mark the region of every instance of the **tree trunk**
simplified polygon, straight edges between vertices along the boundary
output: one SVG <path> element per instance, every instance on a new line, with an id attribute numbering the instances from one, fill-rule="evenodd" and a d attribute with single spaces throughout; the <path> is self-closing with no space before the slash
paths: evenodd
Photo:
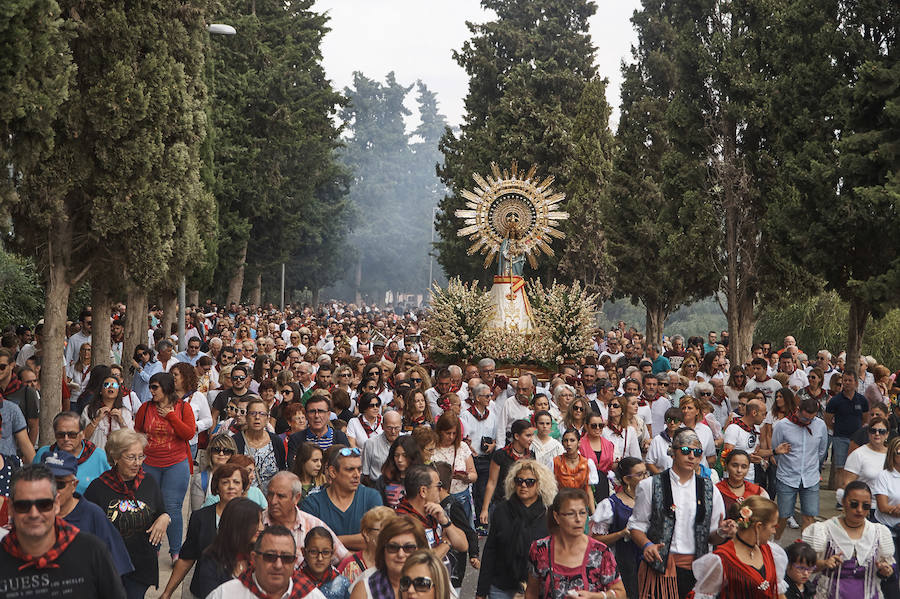
<path id="1" fill-rule="evenodd" d="M 728 301 L 727 318 L 729 330 L 729 344 L 728 348 L 731 364 L 744 364 L 749 360 L 755 327 L 754 302 L 755 294 L 746 289 L 739 289 L 734 302 L 729 296 Z"/>
<path id="2" fill-rule="evenodd" d="M 126 377 L 126 385 L 131 386 L 132 375 L 131 371 L 131 360 L 134 354 L 135 347 L 140 344 L 148 344 L 148 323 L 147 319 L 148 309 L 148 300 L 146 291 L 134 285 L 129 285 L 127 296 L 127 315 L 123 355 Z"/>
<path id="3" fill-rule="evenodd" d="M 261 272 L 257 272 L 253 280 L 253 286 L 249 294 L 249 299 L 250 303 L 257 307 L 259 307 L 261 303 L 261 288 L 262 284 L 261 279 Z"/>
<path id="4" fill-rule="evenodd" d="M 68 276 L 68 269 L 65 260 L 52 257 L 53 247 L 49 251 L 51 255 L 46 293 L 42 350 L 40 429 L 40 445 L 54 443 L 53 419 L 62 409 L 62 389 L 65 381 L 63 360 L 59 358 L 64 354 L 65 340 L 65 328 L 67 316 L 67 307 L 71 286 Z"/>
<path id="5" fill-rule="evenodd" d="M 666 319 L 668 315 L 666 310 L 661 304 L 653 305 L 645 302 L 646 318 L 646 341 L 655 345 L 661 345 L 664 325 Z"/>
<path id="6" fill-rule="evenodd" d="M 176 322 L 178 311 L 177 295 L 174 289 L 166 288 L 161 293 L 160 301 L 163 311 L 163 315 L 160 324 L 160 326 L 167 335 L 171 333 L 172 325 Z"/>
<path id="7" fill-rule="evenodd" d="M 846 352 L 845 370 L 856 372 L 858 373 L 861 350 L 861 345 L 867 321 L 870 315 L 869 307 L 857 297 L 850 300 L 849 309 L 848 336 Z"/>
<path id="8" fill-rule="evenodd" d="M 187 305 L 199 306 L 199 297 L 200 293 L 199 290 L 188 290 L 187 295 Z"/>
<path id="9" fill-rule="evenodd" d="M 226 307 L 232 303 L 239 303 L 241 299 L 242 294 L 245 270 L 245 264 L 248 244 L 245 242 L 242 248 L 238 261 L 238 267 L 231 279 L 229 285 L 228 294 L 226 300 Z"/>
<path id="10" fill-rule="evenodd" d="M 318 306 L 320 300 L 320 296 L 321 288 L 317 286 L 314 286 L 311 293 L 312 302 L 311 302 L 313 306 Z"/>
<path id="11" fill-rule="evenodd" d="M 112 303 L 110 292 L 108 276 L 105 272 L 91 281 L 91 297 L 93 320 L 93 326 L 91 339 L 92 355 L 92 366 L 101 365 L 108 365 L 112 362 L 111 353 L 111 333 L 110 318 Z"/>

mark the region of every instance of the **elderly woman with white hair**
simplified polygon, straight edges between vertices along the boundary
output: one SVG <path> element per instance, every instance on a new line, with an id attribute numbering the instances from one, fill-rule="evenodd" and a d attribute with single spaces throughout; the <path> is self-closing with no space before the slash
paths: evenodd
<path id="1" fill-rule="evenodd" d="M 709 544 L 719 544 L 734 536 L 736 529 L 735 521 L 725 519 L 724 503 L 720 493 L 711 480 L 695 474 L 702 458 L 703 448 L 700 439 L 692 429 L 682 428 L 673 433 L 672 452 L 673 464 L 670 468 L 639 483 L 636 491 L 634 510 L 628 524 L 633 541 L 640 550 L 643 558 L 638 570 L 639 596 L 663 599 L 684 599 L 696 583 L 691 567 L 694 560 L 708 553 Z"/>
<path id="2" fill-rule="evenodd" d="M 121 577 L 128 599 L 142 599 L 150 586 L 158 586 L 159 578 L 158 556 L 156 548 L 164 538 L 171 519 L 165 511 L 165 506 L 161 490 L 154 478 L 145 475 L 143 467 L 144 455 L 147 439 L 143 434 L 124 428 L 112 432 L 107 439 L 105 450 L 111 468 L 92 482 L 83 496 L 100 507 L 122 536 L 135 570 Z"/>
<path id="3" fill-rule="evenodd" d="M 505 598 L 512 599 L 516 594 L 524 593 L 528 580 L 528 556 L 532 542 L 549 535 L 546 513 L 557 493 L 557 484 L 553 473 L 533 459 L 521 459 L 511 466 L 504 482 L 507 499 L 498 503 L 493 513 L 490 530 L 483 551 L 476 593 L 478 597 Z"/>

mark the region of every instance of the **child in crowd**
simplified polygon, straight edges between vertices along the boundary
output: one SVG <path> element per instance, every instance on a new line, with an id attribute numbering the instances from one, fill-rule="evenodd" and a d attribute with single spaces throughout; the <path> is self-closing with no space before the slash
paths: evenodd
<path id="1" fill-rule="evenodd" d="M 815 595 L 815 585 L 809 584 L 810 575 L 815 571 L 817 556 L 815 550 L 806 542 L 799 541 L 790 545 L 786 550 L 788 565 L 785 578 L 788 585 L 785 595 L 785 599 L 812 599 Z"/>

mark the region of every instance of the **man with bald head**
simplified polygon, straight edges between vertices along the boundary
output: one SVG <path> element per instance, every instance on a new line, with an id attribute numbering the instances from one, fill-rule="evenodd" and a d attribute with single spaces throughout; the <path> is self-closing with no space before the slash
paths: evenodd
<path id="1" fill-rule="evenodd" d="M 743 417 L 732 420 L 725 430 L 724 435 L 723 456 L 735 449 L 745 450 L 750 456 L 751 466 L 745 478 L 749 482 L 755 482 L 755 469 L 754 464 L 759 464 L 762 458 L 761 453 L 771 454 L 771 450 L 764 450 L 759 448 L 760 433 L 758 428 L 765 419 L 767 412 L 765 403 L 758 399 L 752 399 L 747 402 Z"/>
<path id="2" fill-rule="evenodd" d="M 304 546 L 304 540 L 308 531 L 317 526 L 321 526 L 331 530 L 324 521 L 308 513 L 302 511 L 297 507 L 302 497 L 302 484 L 300 480 L 294 473 L 287 471 L 280 471 L 271 480 L 267 488 L 266 497 L 268 504 L 267 510 L 263 513 L 263 522 L 265 526 L 281 525 L 291 531 L 296 543 L 298 563 L 304 560 L 301 550 Z M 333 563 L 338 564 L 348 553 L 346 548 L 332 531 L 334 546 Z"/>
<path id="3" fill-rule="evenodd" d="M 382 425 L 382 432 L 372 437 L 365 443 L 362 453 L 362 469 L 363 483 L 368 485 L 375 481 L 381 474 L 381 468 L 387 458 L 390 447 L 399 436 L 402 425 L 402 418 L 399 411 L 391 410 L 384 413 Z"/>

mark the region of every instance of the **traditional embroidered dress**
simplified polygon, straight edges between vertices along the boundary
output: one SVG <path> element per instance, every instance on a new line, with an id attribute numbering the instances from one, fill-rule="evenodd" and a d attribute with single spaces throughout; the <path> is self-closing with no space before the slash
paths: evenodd
<path id="1" fill-rule="evenodd" d="M 820 573 L 815 582 L 817 589 L 816 598 L 851 599 L 877 599 L 880 595 L 880 578 L 877 573 L 878 560 L 884 560 L 894 565 L 894 545 L 889 528 L 881 524 L 864 521 L 864 528 L 860 539 L 851 539 L 836 516 L 826 521 L 814 523 L 804 531 L 802 537 L 816 552 L 819 559 L 827 559 L 839 552 L 845 559 L 840 567 Z"/>
<path id="2" fill-rule="evenodd" d="M 599 503 L 592 517 L 590 533 L 594 535 L 605 535 L 623 530 L 632 514 L 633 508 L 627 505 L 619 498 L 617 493 Z M 637 566 L 641 558 L 638 550 L 628 534 L 611 547 L 617 562 L 617 567 L 624 584 L 627 597 L 638 597 L 637 588 Z"/>
<path id="3" fill-rule="evenodd" d="M 713 552 L 695 560 L 692 566 L 697 582 L 692 593 L 694 599 L 775 599 L 786 590 L 787 586 L 784 580 L 788 559 L 783 549 L 771 543 L 761 545 L 760 550 L 763 560 L 763 567 L 759 570 L 741 561 L 736 554 L 733 541 L 729 541 L 716 548 Z"/>
<path id="4" fill-rule="evenodd" d="M 585 590 L 591 592 L 606 591 L 619 580 L 615 558 L 609 548 L 601 542 L 589 537 L 583 561 L 578 567 L 568 567 L 555 563 L 553 536 L 533 541 L 529 553 L 529 573 L 538 580 L 538 596 L 542 599 L 566 599 L 570 590 Z"/>
<path id="5" fill-rule="evenodd" d="M 715 483 L 723 498 L 726 514 L 731 506 L 736 503 L 741 503 L 748 497 L 762 494 L 762 488 L 754 483 L 744 480 L 744 493 L 740 497 L 735 494 L 734 490 L 729 486 L 727 478 Z"/>
<path id="6" fill-rule="evenodd" d="M 578 464 L 571 468 L 565 455 L 561 455 L 553 458 L 553 471 L 558 483 L 560 487 L 567 487 L 579 489 L 584 489 L 589 480 L 589 461 L 584 457 L 578 454 Z"/>

